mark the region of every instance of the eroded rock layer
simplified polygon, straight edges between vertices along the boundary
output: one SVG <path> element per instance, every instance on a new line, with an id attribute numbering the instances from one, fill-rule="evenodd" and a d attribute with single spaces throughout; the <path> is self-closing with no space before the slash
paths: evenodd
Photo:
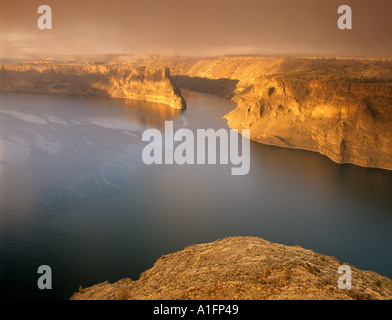
<path id="1" fill-rule="evenodd" d="M 4 64 L 0 66 L 0 90 L 4 92 L 13 92 L 74 95 L 80 95 L 87 96 L 91 95 L 100 96 L 105 96 L 113 98 L 122 98 L 152 102 L 165 104 L 176 109 L 184 109 L 186 105 L 179 89 L 174 86 L 170 78 L 169 69 L 165 68 L 155 68 L 140 66 L 135 67 L 124 65 L 116 66 L 112 65 L 66 64 Z"/>
<path id="2" fill-rule="evenodd" d="M 262 143 L 284 147 L 304 149 L 318 152 L 327 156 L 338 163 L 350 163 L 362 166 L 388 169 L 392 169 L 392 86 L 339 82 L 331 82 L 320 80 L 302 80 L 284 79 L 277 77 L 267 78 L 257 78 L 250 92 L 235 97 L 238 104 L 236 109 L 225 116 L 230 127 L 239 129 L 246 128 L 251 128 L 251 139 Z"/>

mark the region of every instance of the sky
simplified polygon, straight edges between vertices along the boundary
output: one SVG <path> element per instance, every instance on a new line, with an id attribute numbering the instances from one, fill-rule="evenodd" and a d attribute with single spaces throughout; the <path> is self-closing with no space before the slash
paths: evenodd
<path id="1" fill-rule="evenodd" d="M 230 54 L 307 55 L 392 56 L 392 0 L 203 0 L 13 0 L 0 0 L 0 58 L 21 57 L 28 55 L 79 55 L 108 53 L 121 54 L 148 54 L 206 56 Z M 340 5 L 349 5 L 352 10 L 352 30 L 340 30 L 337 25 L 339 15 L 337 11 Z M 52 30 L 40 30 L 36 24 L 41 15 L 37 11 L 40 5 L 49 5 L 52 10 Z"/>

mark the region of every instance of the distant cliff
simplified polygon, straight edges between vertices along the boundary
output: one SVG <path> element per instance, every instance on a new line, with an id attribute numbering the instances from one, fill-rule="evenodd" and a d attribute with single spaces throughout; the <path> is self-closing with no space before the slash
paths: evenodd
<path id="1" fill-rule="evenodd" d="M 113 98 L 122 98 L 166 104 L 175 109 L 184 109 L 186 105 L 179 89 L 174 86 L 170 78 L 169 69 L 165 68 L 154 68 L 142 66 L 135 67 L 122 65 L 120 66 L 108 65 L 70 64 L 40 64 L 27 63 L 23 64 L 6 64 L 0 65 L 0 91 L 7 92 L 40 93 L 45 94 L 86 95 L 105 96 Z"/>
<path id="2" fill-rule="evenodd" d="M 210 243 L 193 245 L 173 254 L 165 255 L 158 259 L 152 268 L 142 273 L 138 280 L 124 279 L 114 283 L 105 282 L 86 288 L 81 288 L 70 299 L 75 300 L 114 300 L 119 299 L 142 300 L 278 300 L 286 299 L 291 300 L 309 299 L 316 300 L 325 300 L 392 299 L 392 280 L 371 271 L 363 271 L 351 266 L 352 276 L 352 286 L 351 290 L 338 288 L 338 280 L 341 275 L 338 270 L 342 263 L 333 257 L 324 255 L 296 246 L 291 247 L 269 242 L 263 239 L 254 237 L 234 237 L 220 240 Z"/>

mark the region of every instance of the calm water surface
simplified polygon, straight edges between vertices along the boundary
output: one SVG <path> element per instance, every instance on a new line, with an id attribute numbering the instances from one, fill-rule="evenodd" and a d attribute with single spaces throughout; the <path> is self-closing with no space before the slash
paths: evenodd
<path id="1" fill-rule="evenodd" d="M 145 144 L 140 138 L 146 128 L 163 128 L 164 120 L 174 120 L 175 129 L 184 127 L 194 130 L 201 128 L 229 128 L 221 117 L 236 106 L 229 101 L 211 95 L 183 91 L 189 107 L 183 113 L 161 105 L 93 97 L 84 98 L 0 93 L 0 298 L 67 299 L 81 286 L 85 287 L 107 280 L 113 282 L 125 277 L 136 279 L 162 255 L 174 252 L 192 244 L 208 242 L 229 236 L 256 236 L 287 245 L 299 245 L 337 258 L 363 269 L 373 270 L 392 278 L 392 172 L 336 164 L 325 157 L 311 152 L 283 149 L 251 143 L 251 170 L 247 176 L 230 176 L 231 165 L 170 165 L 148 166 L 142 162 L 141 153 Z M 39 265 L 50 265 L 53 273 L 53 290 L 40 291 L 37 286 Z"/>

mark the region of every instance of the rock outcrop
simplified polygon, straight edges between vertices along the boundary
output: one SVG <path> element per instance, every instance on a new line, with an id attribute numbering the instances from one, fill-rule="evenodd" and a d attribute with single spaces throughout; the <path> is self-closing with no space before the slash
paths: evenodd
<path id="1" fill-rule="evenodd" d="M 240 129 L 244 128 L 250 129 L 251 139 L 266 144 L 290 148 L 304 149 L 318 152 L 327 156 L 338 163 L 350 163 L 366 167 L 392 169 L 392 86 L 316 80 L 303 80 L 287 79 L 276 77 L 263 77 L 257 79 L 249 92 L 235 97 L 238 104 L 236 109 L 225 116 L 230 127 Z"/>
<path id="2" fill-rule="evenodd" d="M 142 66 L 133 67 L 124 65 L 118 66 L 111 65 L 67 64 L 40 64 L 26 63 L 24 64 L 4 64 L 0 66 L 0 91 L 7 92 L 39 93 L 46 94 L 79 95 L 87 96 L 91 95 L 115 98 L 121 98 L 153 102 L 164 104 L 176 109 L 184 109 L 186 104 L 179 89 L 174 86 L 170 78 L 169 68 L 154 68 Z"/>
<path id="3" fill-rule="evenodd" d="M 82 288 L 70 298 L 74 300 L 114 300 L 119 299 L 142 300 L 228 300 L 278 300 L 282 299 L 291 300 L 309 299 L 314 300 L 348 300 L 369 299 L 380 300 L 392 298 L 392 280 L 371 271 L 362 271 L 345 263 L 351 268 L 352 276 L 352 289 L 338 289 L 338 279 L 343 275 L 337 272 L 342 263 L 333 257 L 322 255 L 298 246 L 286 246 L 269 242 L 263 239 L 254 237 L 233 237 L 216 241 L 212 243 L 193 245 L 173 254 L 165 255 L 158 259 L 152 268 L 141 274 L 139 280 L 123 279 L 114 283 L 105 282 L 86 288 Z"/>

